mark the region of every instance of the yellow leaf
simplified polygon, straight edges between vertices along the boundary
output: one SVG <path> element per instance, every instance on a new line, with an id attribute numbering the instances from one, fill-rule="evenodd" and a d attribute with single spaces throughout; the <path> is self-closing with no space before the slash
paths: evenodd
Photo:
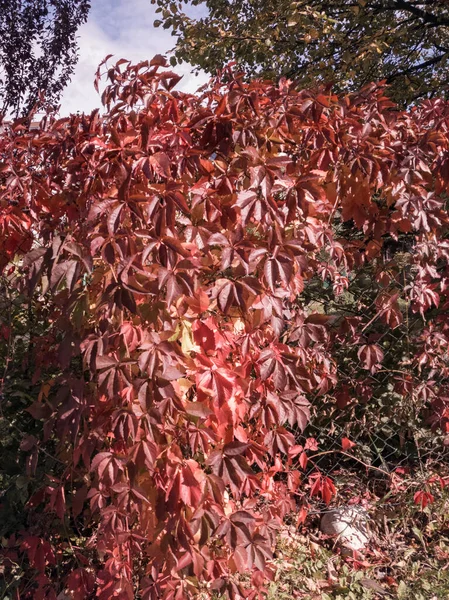
<path id="1" fill-rule="evenodd" d="M 168 341 L 172 342 L 177 340 L 178 339 L 180 334 L 181 328 L 179 323 L 177 323 L 175 331 L 173 335 L 169 338 L 168 337 Z"/>
<path id="2" fill-rule="evenodd" d="M 237 318 L 234 322 L 234 333 L 237 335 L 244 332 L 245 330 L 245 323 L 241 318 Z"/>
<path id="3" fill-rule="evenodd" d="M 181 378 L 177 380 L 177 384 L 182 392 L 185 394 L 193 385 L 193 382 L 188 379 L 184 378 Z"/>
<path id="4" fill-rule="evenodd" d="M 187 321 L 182 321 L 181 346 L 182 352 L 186 355 L 190 355 L 191 352 L 199 352 L 200 348 L 194 342 L 192 333 L 191 328 L 191 323 Z"/>

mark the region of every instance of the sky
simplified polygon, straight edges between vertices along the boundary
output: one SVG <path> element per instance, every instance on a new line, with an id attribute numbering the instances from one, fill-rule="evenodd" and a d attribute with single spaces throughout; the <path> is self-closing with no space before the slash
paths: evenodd
<path id="1" fill-rule="evenodd" d="M 70 84 L 66 88 L 61 99 L 60 115 L 65 116 L 72 112 L 89 112 L 101 105 L 100 98 L 92 85 L 98 64 L 109 54 L 115 55 L 109 60 L 112 63 L 122 58 L 129 59 L 133 62 L 152 58 L 156 54 L 166 54 L 175 44 L 175 38 L 170 35 L 169 31 L 153 27 L 153 21 L 157 18 L 154 5 L 148 0 L 93 0 L 88 20 L 79 30 L 79 60 Z M 193 92 L 209 79 L 202 73 L 197 76 L 191 73 L 192 69 L 189 65 L 184 64 L 173 69 L 184 77 L 176 88 L 186 91 Z"/>

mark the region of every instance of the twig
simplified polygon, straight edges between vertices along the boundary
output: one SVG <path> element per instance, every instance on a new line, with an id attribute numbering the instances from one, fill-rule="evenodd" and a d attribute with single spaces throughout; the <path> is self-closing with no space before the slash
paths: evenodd
<path id="1" fill-rule="evenodd" d="M 391 473 L 380 468 L 366 463 L 360 459 L 342 450 L 337 449 L 333 450 L 324 451 L 316 454 L 309 458 L 313 465 L 313 459 L 322 456 L 331 454 L 338 453 L 349 458 L 358 462 L 368 469 L 372 469 L 380 472 L 390 478 Z"/>

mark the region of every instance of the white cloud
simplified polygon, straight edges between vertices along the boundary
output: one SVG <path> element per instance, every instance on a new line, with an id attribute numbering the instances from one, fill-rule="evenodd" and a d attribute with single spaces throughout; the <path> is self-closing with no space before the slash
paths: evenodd
<path id="1" fill-rule="evenodd" d="M 150 0 L 97 0 L 93 5 L 88 22 L 79 29 L 79 60 L 72 80 L 65 90 L 61 99 L 60 115 L 66 115 L 72 112 L 89 112 L 101 105 L 100 98 L 92 85 L 98 64 L 109 54 L 114 54 L 112 61 L 124 58 L 134 61 L 150 59 L 156 54 L 166 54 L 175 44 L 175 39 L 166 30 L 153 28 L 153 21 L 157 18 Z M 209 79 L 205 74 L 193 75 L 191 66 L 184 64 L 173 69 L 183 77 L 177 87 L 185 91 L 193 92 Z"/>

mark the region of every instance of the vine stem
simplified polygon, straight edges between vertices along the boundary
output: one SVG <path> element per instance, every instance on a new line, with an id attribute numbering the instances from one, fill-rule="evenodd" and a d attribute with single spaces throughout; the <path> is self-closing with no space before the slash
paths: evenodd
<path id="1" fill-rule="evenodd" d="M 320 452 L 316 454 L 309 458 L 309 461 L 316 466 L 313 460 L 318 457 L 331 454 L 338 453 L 351 459 L 356 461 L 364 466 L 365 468 L 375 470 L 389 477 L 391 476 L 391 473 L 380 468 L 366 463 L 360 459 L 342 450 L 334 449 L 336 450 L 331 450 Z"/>

